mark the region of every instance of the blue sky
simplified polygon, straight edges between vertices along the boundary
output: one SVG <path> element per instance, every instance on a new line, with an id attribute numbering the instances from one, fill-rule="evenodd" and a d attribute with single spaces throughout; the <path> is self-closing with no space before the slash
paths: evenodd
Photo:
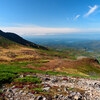
<path id="1" fill-rule="evenodd" d="M 90 34 L 92 32 L 96 33 L 100 33 L 100 0 L 0 0 L 0 29 L 7 31 L 18 33 L 20 35 L 47 35 L 59 34 L 80 33 L 88 33 Z"/>

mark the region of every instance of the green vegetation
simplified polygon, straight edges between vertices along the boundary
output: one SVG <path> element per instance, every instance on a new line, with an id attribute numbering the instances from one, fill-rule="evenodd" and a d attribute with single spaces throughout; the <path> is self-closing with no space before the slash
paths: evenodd
<path id="1" fill-rule="evenodd" d="M 48 61 L 40 61 L 40 63 L 46 63 L 50 61 Z"/>
<path id="2" fill-rule="evenodd" d="M 3 93 L 0 89 L 0 94 L 2 94 Z"/>
<path id="3" fill-rule="evenodd" d="M 88 76 L 80 75 L 76 75 L 65 73 L 56 72 L 52 71 L 46 71 L 36 70 L 29 68 L 24 68 L 18 67 L 15 65 L 16 66 L 12 65 L 12 66 L 8 64 L 3 64 L 1 65 L 0 66 L 0 73 L 7 73 L 15 75 L 15 74 L 22 73 L 39 73 L 53 75 L 66 75 L 76 77 L 80 77 L 91 78 L 95 79 L 100 78 L 100 77 L 94 76 Z M 2 78 L 2 77 L 1 76 L 1 78 Z"/>
<path id="4" fill-rule="evenodd" d="M 96 58 L 99 62 L 100 65 L 100 56 L 99 56 Z"/>
<path id="5" fill-rule="evenodd" d="M 29 64 L 35 67 L 41 67 L 43 65 L 32 63 L 34 62 L 18 62 L 14 63 L 10 63 L 9 65 L 13 65 L 19 67 L 25 67 Z"/>
<path id="6" fill-rule="evenodd" d="M 15 44 L 13 45 L 17 45 L 18 44 L 5 38 L 1 36 L 0 37 L 0 47 L 1 45 L 4 49 L 5 48 L 9 46 Z"/>
<path id="7" fill-rule="evenodd" d="M 2 64 L 1 66 L 0 64 L 0 72 L 4 72 L 13 73 L 45 73 L 42 71 L 38 70 L 34 70 L 30 68 L 22 68 L 19 66 L 6 64 Z"/>
<path id="8" fill-rule="evenodd" d="M 40 88 L 35 88 L 31 90 L 34 90 L 32 91 L 42 92 L 44 91 Z"/>
<path id="9" fill-rule="evenodd" d="M 47 50 L 39 50 L 40 51 L 40 53 L 42 56 L 43 54 L 47 54 L 48 56 L 55 56 L 55 57 L 59 57 L 59 58 L 68 58 L 73 60 L 76 60 L 76 56 L 75 56 L 75 53 L 72 54 L 70 53 L 70 54 L 66 52 L 62 52 L 62 50 L 60 50 L 58 51 L 58 50 L 49 50 L 48 52 Z M 70 52 L 71 52 L 71 51 Z"/>
<path id="10" fill-rule="evenodd" d="M 7 83 L 9 83 L 13 81 L 14 79 L 14 78 L 18 77 L 18 75 L 11 73 L 4 72 L 0 72 L 0 85 Z"/>
<path id="11" fill-rule="evenodd" d="M 15 79 L 15 81 L 24 82 L 40 83 L 41 81 L 39 78 L 30 76 L 25 77 L 21 78 L 17 78 L 20 73 L 39 73 L 53 75 L 65 75 L 75 77 L 80 77 L 89 78 L 96 79 L 100 78 L 99 75 L 100 77 L 100 69 L 99 69 L 95 67 L 91 66 L 91 64 L 83 64 L 79 66 L 77 66 L 78 71 L 82 72 L 90 76 L 78 75 L 71 74 L 65 73 L 63 73 L 51 71 L 47 71 L 37 70 L 25 67 L 29 64 L 33 65 L 37 67 L 38 67 L 42 66 L 40 64 L 36 64 L 32 62 L 19 62 L 17 63 L 1 64 L 0 65 L 0 83 L 1 85 L 6 83 L 10 83 L 11 82 Z M 40 63 L 45 63 L 49 61 L 47 61 L 40 61 Z"/>
<path id="12" fill-rule="evenodd" d="M 70 87 L 67 89 L 71 90 L 75 89 Z"/>
<path id="13" fill-rule="evenodd" d="M 37 45 L 32 45 L 35 43 L 31 43 L 27 41 L 23 40 L 23 43 L 18 42 L 20 41 L 17 38 L 17 43 L 13 42 L 8 39 L 7 39 L 2 36 L 0 36 L 0 46 L 4 48 L 0 50 L 2 51 L 0 53 L 2 55 L 1 58 L 0 71 L 0 85 L 2 86 L 3 84 L 10 83 L 13 81 L 15 82 L 15 85 L 23 88 L 23 83 L 28 84 L 34 93 L 34 91 L 40 92 L 44 91 L 40 88 L 42 88 L 41 81 L 38 77 L 31 76 L 31 74 L 36 73 L 46 74 L 51 75 L 65 75 L 75 77 L 79 77 L 96 79 L 100 78 L 100 69 L 96 67 L 93 65 L 95 61 L 92 63 L 93 62 L 88 62 L 88 60 L 84 61 L 85 60 L 75 60 L 80 56 L 84 56 L 93 58 L 97 58 L 98 61 L 100 61 L 100 52 L 87 52 L 86 49 L 74 49 L 68 48 L 70 49 L 66 49 L 60 50 L 62 49 L 51 50 L 47 50 L 47 48 Z M 25 45 L 29 46 L 31 48 L 30 50 L 29 48 L 22 46 L 22 47 L 19 51 L 19 49 L 12 51 L 13 45 L 15 50 L 15 48 L 17 48 L 15 45 L 18 45 L 18 48 L 21 46 L 21 44 Z M 27 76 L 20 78 L 17 77 L 21 74 L 22 75 L 27 75 Z M 5 62 L 2 61 L 2 57 L 3 58 Z M 69 88 L 69 90 L 72 90 L 72 88 Z M 35 49 L 33 49 L 31 47 L 34 47 Z M 54 59 L 58 58 L 57 59 L 57 60 Z M 5 61 L 6 59 L 7 61 L 7 62 Z M 18 43 L 20 43 L 20 44 L 17 44 Z M 8 49 L 3 49 L 6 48 Z M 75 67 L 74 65 L 75 62 Z M 55 72 L 58 71 L 60 72 Z M 72 74 L 67 74 L 70 73 Z M 39 48 L 37 49 L 35 48 Z M 68 64 L 67 62 L 68 60 Z M 96 63 L 97 65 L 97 62 Z M 6 64 L 3 64 L 4 63 Z M 80 75 L 77 75 L 78 74 Z M 30 84 L 31 83 L 33 84 Z"/>
<path id="14" fill-rule="evenodd" d="M 85 65 L 77 66 L 77 67 L 79 71 L 87 74 L 91 76 L 100 76 L 100 69 L 97 68 L 90 65 L 91 64 L 87 64 Z"/>
<path id="15" fill-rule="evenodd" d="M 96 58 L 99 61 L 100 64 L 100 53 L 99 50 L 96 51 L 96 50 L 94 52 L 88 52 L 89 50 L 85 50 L 85 49 L 72 49 L 73 48 L 61 49 L 58 51 L 66 53 L 68 56 L 71 56 L 69 57 L 70 59 L 76 59 L 77 57 L 79 57 L 79 56 L 85 56 L 90 58 Z M 91 50 L 90 50 L 91 51 Z"/>
<path id="16" fill-rule="evenodd" d="M 52 50 L 51 51 L 43 50 L 39 50 L 40 52 L 40 54 L 44 54 L 44 53 L 50 56 L 56 56 L 64 58 L 66 58 L 66 56 L 68 56 L 63 53 Z"/>
<path id="17" fill-rule="evenodd" d="M 37 84 L 37 83 L 41 83 L 41 80 L 39 78 L 32 76 L 26 76 L 26 77 L 14 79 L 16 80 L 13 81 L 18 82 L 29 82 Z"/>

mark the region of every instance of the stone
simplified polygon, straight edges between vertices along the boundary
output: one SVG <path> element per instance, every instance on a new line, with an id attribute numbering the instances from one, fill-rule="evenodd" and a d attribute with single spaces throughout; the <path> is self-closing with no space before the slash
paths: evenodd
<path id="1" fill-rule="evenodd" d="M 47 100 L 44 96 L 43 99 L 43 100 Z"/>
<path id="2" fill-rule="evenodd" d="M 14 100 L 14 98 L 10 98 L 9 100 Z"/>
<path id="3" fill-rule="evenodd" d="M 37 94 L 32 94 L 30 90 L 28 90 L 28 88 L 30 85 L 25 84 L 22 90 L 22 88 L 15 88 L 15 86 L 10 87 L 6 87 L 11 85 L 9 85 L 5 86 L 3 89 L 3 86 L 0 90 L 1 91 L 4 93 L 4 98 L 6 98 L 5 100 L 100 100 L 100 79 L 96 80 L 81 78 L 76 78 L 68 77 L 68 80 L 72 80 L 74 81 L 69 81 L 65 83 L 61 80 L 64 78 L 65 77 L 61 76 L 61 79 L 57 76 L 53 76 L 51 75 L 48 77 L 45 76 L 41 74 L 40 76 L 40 74 L 36 76 L 40 78 L 43 80 L 42 82 L 42 86 L 44 87 L 43 90 L 48 92 L 49 93 L 51 88 L 53 90 L 57 89 L 55 90 L 59 93 L 55 95 L 56 94 L 51 95 L 52 93 L 49 95 L 49 94 L 45 97 L 45 93 L 43 92 L 44 93 L 40 95 L 40 94 L 38 91 Z M 75 89 L 75 92 L 74 89 L 70 89 L 67 87 L 76 88 L 78 89 Z M 77 92 L 78 90 L 82 90 L 82 95 L 81 92 Z M 66 95 L 63 95 L 62 92 L 66 93 Z M 0 100 L 4 100 L 3 99 L 0 98 Z M 44 85 L 43 82 L 45 83 Z M 42 96 L 43 94 L 44 96 Z M 56 88 L 53 88 L 54 87 Z"/>
<path id="4" fill-rule="evenodd" d="M 3 89 L 3 92 L 6 92 L 7 90 L 8 89 Z"/>
<path id="5" fill-rule="evenodd" d="M 37 99 L 38 100 L 42 100 L 44 98 L 42 96 L 38 96 Z"/>
<path id="6" fill-rule="evenodd" d="M 71 96 L 77 95 L 76 94 L 76 92 L 72 92 L 71 90 L 70 95 Z"/>
<path id="7" fill-rule="evenodd" d="M 58 93 L 59 92 L 63 91 L 61 89 L 57 89 Z"/>
<path id="8" fill-rule="evenodd" d="M 59 82 L 57 81 L 59 80 L 55 79 L 51 81 L 53 82 L 51 83 L 54 83 Z"/>
<path id="9" fill-rule="evenodd" d="M 59 99 L 63 99 L 65 97 L 63 95 L 59 95 Z"/>
<path id="10" fill-rule="evenodd" d="M 50 89 L 50 87 L 46 87 L 42 89 L 45 91 L 49 91 Z"/>
<path id="11" fill-rule="evenodd" d="M 21 94 L 25 96 L 27 94 L 25 92 Z"/>
<path id="12" fill-rule="evenodd" d="M 75 100 L 78 100 L 79 98 L 76 94 L 74 97 Z"/>
<path id="13" fill-rule="evenodd" d="M 12 97 L 10 93 L 7 97 L 10 98 Z"/>
<path id="14" fill-rule="evenodd" d="M 24 76 L 25 75 L 20 75 L 19 78 L 23 78 Z"/>
<path id="15" fill-rule="evenodd" d="M 54 98 L 57 99 L 58 97 L 58 95 L 55 95 Z"/>
<path id="16" fill-rule="evenodd" d="M 9 89 L 9 92 L 13 92 L 12 89 Z"/>
<path id="17" fill-rule="evenodd" d="M 20 89 L 19 93 L 23 93 L 25 91 L 21 90 Z"/>
<path id="18" fill-rule="evenodd" d="M 14 93 L 20 89 L 18 89 L 16 88 L 12 90 L 13 92 Z"/>
<path id="19" fill-rule="evenodd" d="M 81 95 L 77 95 L 77 93 L 74 97 L 75 100 L 82 100 L 82 96 Z"/>
<path id="20" fill-rule="evenodd" d="M 68 98 L 67 96 L 68 100 L 72 100 L 72 96 L 68 96 Z"/>
<path id="21" fill-rule="evenodd" d="M 66 87 L 65 86 L 64 91 L 68 91 L 68 88 Z"/>
<path id="22" fill-rule="evenodd" d="M 47 81 L 50 81 L 50 78 L 46 78 L 43 80 Z"/>

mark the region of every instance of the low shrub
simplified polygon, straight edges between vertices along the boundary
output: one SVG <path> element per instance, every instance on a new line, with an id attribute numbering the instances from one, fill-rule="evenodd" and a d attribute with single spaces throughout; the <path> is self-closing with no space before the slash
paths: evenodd
<path id="1" fill-rule="evenodd" d="M 11 73 L 0 73 L 0 85 L 7 83 L 9 83 L 13 81 L 14 79 L 15 78 L 19 76 Z"/>
<path id="2" fill-rule="evenodd" d="M 40 61 L 40 63 L 46 63 L 50 61 L 48 61 Z"/>
<path id="3" fill-rule="evenodd" d="M 29 82 L 37 84 L 41 83 L 41 80 L 39 78 L 32 76 L 25 76 L 27 77 L 19 78 L 18 78 L 13 81 L 20 82 Z"/>
<path id="4" fill-rule="evenodd" d="M 44 91 L 40 88 L 35 88 L 31 90 L 34 90 L 32 91 L 42 92 Z"/>

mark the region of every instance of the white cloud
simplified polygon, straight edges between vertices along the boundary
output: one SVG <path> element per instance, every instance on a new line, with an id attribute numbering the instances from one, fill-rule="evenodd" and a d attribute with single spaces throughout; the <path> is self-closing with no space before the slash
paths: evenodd
<path id="1" fill-rule="evenodd" d="M 30 25 L 32 26 L 30 27 L 29 28 L 30 24 L 29 26 L 25 25 L 22 27 L 23 26 L 19 27 L 18 26 L 16 27 L 0 27 L 0 29 L 4 31 L 5 32 L 12 32 L 17 34 L 21 36 L 25 36 L 40 35 L 51 35 L 60 34 L 64 34 L 79 33 L 92 33 L 92 32 L 96 33 L 100 33 L 100 29 L 98 28 L 93 28 L 95 29 L 91 28 L 90 29 L 86 28 L 88 29 L 84 28 L 52 28 L 44 27 L 36 26 L 38 27 Z"/>
<path id="2" fill-rule="evenodd" d="M 74 19 L 75 20 L 77 20 L 80 16 L 81 15 L 76 15 Z"/>
<path id="3" fill-rule="evenodd" d="M 85 17 L 87 17 L 95 11 L 99 6 L 97 5 L 92 6 L 94 7 L 88 6 L 90 9 L 84 16 Z"/>
<path id="4" fill-rule="evenodd" d="M 0 27 L 0 29 L 6 32 L 12 32 L 16 33 L 20 35 L 31 35 L 29 36 L 34 35 L 47 35 L 50 34 L 48 35 L 58 34 L 67 33 L 65 34 L 70 33 L 75 33 L 80 32 L 80 29 L 74 28 L 54 28 L 40 27 L 28 27 L 24 26 L 26 27 Z"/>

